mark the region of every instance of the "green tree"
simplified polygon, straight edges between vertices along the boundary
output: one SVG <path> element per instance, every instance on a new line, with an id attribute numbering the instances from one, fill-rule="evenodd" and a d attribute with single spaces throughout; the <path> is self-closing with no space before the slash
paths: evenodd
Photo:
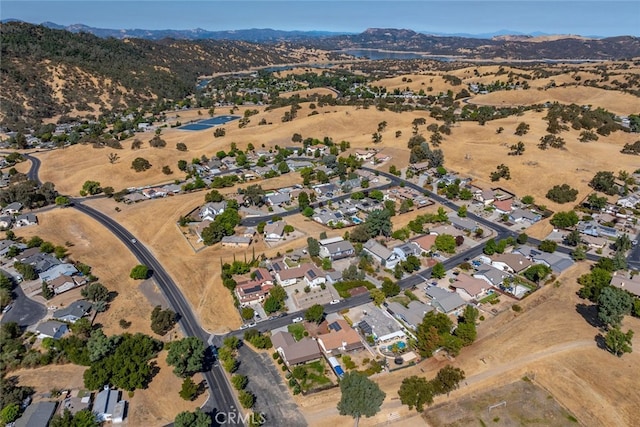
<path id="1" fill-rule="evenodd" d="M 113 353 L 119 341 L 119 337 L 115 336 L 111 337 L 107 337 L 101 329 L 92 330 L 89 340 L 87 342 L 87 347 L 89 354 L 89 358 L 91 362 L 97 361 Z"/>
<path id="2" fill-rule="evenodd" d="M 554 202 L 562 204 L 563 203 L 572 202 L 576 200 L 578 194 L 578 190 L 571 187 L 567 184 L 563 184 L 561 185 L 555 185 L 547 192 L 546 197 Z"/>
<path id="3" fill-rule="evenodd" d="M 617 194 L 619 190 L 615 182 L 615 177 L 613 172 L 609 171 L 601 171 L 597 172 L 590 182 L 591 187 L 595 190 L 609 195 L 613 195 Z"/>
<path id="4" fill-rule="evenodd" d="M 61 415 L 55 415 L 51 420 L 48 427 L 96 427 L 100 425 L 96 418 L 96 415 L 88 409 L 84 409 L 73 414 L 66 408 Z"/>
<path id="5" fill-rule="evenodd" d="M 428 405 L 432 405 L 435 394 L 436 394 L 432 383 L 423 377 L 419 377 L 414 375 L 403 379 L 402 383 L 398 392 L 401 403 L 407 405 L 411 410 L 415 407 L 417 412 L 422 412 L 425 404 Z"/>
<path id="6" fill-rule="evenodd" d="M 376 383 L 371 380 L 363 373 L 356 371 L 349 371 L 343 377 L 340 382 L 341 398 L 337 406 L 340 415 L 350 416 L 354 418 L 357 426 L 360 416 L 371 417 L 378 413 L 386 395 L 379 387 Z"/>
<path id="7" fill-rule="evenodd" d="M 380 210 L 375 210 L 369 213 L 365 221 L 365 225 L 367 228 L 371 236 L 374 237 L 382 235 L 387 237 L 391 235 L 392 230 L 391 215 L 389 211 L 385 209 Z"/>
<path id="8" fill-rule="evenodd" d="M 308 251 L 310 256 L 314 257 L 319 255 L 320 251 L 320 247 L 319 242 L 315 238 L 309 237 L 308 239 L 307 237 Z"/>
<path id="9" fill-rule="evenodd" d="M 70 204 L 70 199 L 66 196 L 57 196 L 55 199 L 55 204 L 58 206 L 66 207 L 67 206 Z"/>
<path id="10" fill-rule="evenodd" d="M 556 227 L 561 228 L 567 228 L 571 227 L 575 225 L 580 221 L 577 215 L 574 211 L 569 211 L 567 212 L 558 212 L 554 214 L 550 221 L 550 223 Z"/>
<path id="11" fill-rule="evenodd" d="M 203 370 L 205 355 L 205 345 L 198 337 L 188 337 L 177 341 L 174 341 L 170 344 L 167 356 L 167 363 L 174 367 L 173 371 L 177 376 L 185 378 Z"/>
<path id="12" fill-rule="evenodd" d="M 463 218 L 467 216 L 467 207 L 466 205 L 462 205 L 458 210 L 457 214 L 459 218 L 460 217 Z"/>
<path id="13" fill-rule="evenodd" d="M 85 181 L 80 192 L 81 196 L 90 195 L 96 195 L 101 193 L 102 189 L 100 185 L 100 182 L 88 180 L 89 181 Z"/>
<path id="14" fill-rule="evenodd" d="M 527 269 L 523 274 L 526 278 L 534 282 L 538 283 L 550 274 L 552 270 L 547 266 L 543 264 L 535 264 Z"/>
<path id="15" fill-rule="evenodd" d="M 516 239 L 516 242 L 521 245 L 523 245 L 527 243 L 528 239 L 528 235 L 525 233 L 520 233 Z"/>
<path id="16" fill-rule="evenodd" d="M 309 196 L 308 195 L 305 191 L 301 191 L 298 196 L 298 201 L 299 207 L 301 211 L 305 210 L 310 204 Z"/>
<path id="17" fill-rule="evenodd" d="M 382 292 L 384 293 L 386 297 L 390 297 L 395 296 L 399 294 L 401 289 L 399 284 L 398 284 L 387 277 L 386 276 L 383 280 L 381 288 Z"/>
<path id="18" fill-rule="evenodd" d="M 438 371 L 436 377 L 433 381 L 436 391 L 440 394 L 448 394 L 452 391 L 458 388 L 460 382 L 465 379 L 465 375 L 464 371 L 459 368 L 455 368 L 450 365 L 448 365 Z"/>
<path id="19" fill-rule="evenodd" d="M 243 307 L 241 310 L 241 316 L 243 320 L 248 320 L 253 319 L 255 315 L 255 311 L 253 308 L 249 307 Z"/>
<path id="20" fill-rule="evenodd" d="M 383 291 L 377 288 L 375 288 L 370 290 L 370 296 L 372 299 L 375 305 L 379 307 L 384 301 L 385 301 L 386 297 Z"/>
<path id="21" fill-rule="evenodd" d="M 633 330 L 629 330 L 625 333 L 621 331 L 619 327 L 610 328 L 605 336 L 605 344 L 608 350 L 616 356 L 621 357 L 625 353 L 632 353 L 632 339 L 634 334 Z"/>
<path id="22" fill-rule="evenodd" d="M 544 240 L 539 244 L 538 249 L 539 249 L 544 252 L 553 253 L 557 248 L 557 243 L 554 241 L 548 240 Z"/>
<path id="23" fill-rule="evenodd" d="M 319 304 L 314 304 L 306 310 L 305 315 L 305 320 L 319 324 L 321 323 L 325 315 L 323 306 Z"/>
<path id="24" fill-rule="evenodd" d="M 176 144 L 176 149 L 183 152 L 188 150 L 188 149 L 185 143 L 180 142 Z"/>
<path id="25" fill-rule="evenodd" d="M 633 306 L 633 300 L 630 294 L 623 290 L 610 286 L 606 286 L 601 292 L 598 298 L 598 318 L 608 327 L 619 327 L 622 321 L 623 316 L 630 314 Z"/>
<path id="26" fill-rule="evenodd" d="M 109 291 L 105 286 L 98 282 L 94 282 L 85 286 L 81 291 L 81 295 L 89 300 L 94 302 L 101 301 L 107 301 L 109 298 Z"/>
<path id="27" fill-rule="evenodd" d="M 13 403 L 15 404 L 10 404 L 4 407 L 0 412 L 0 422 L 4 425 L 14 422 L 19 417 L 20 413 L 20 405 Z"/>
<path id="28" fill-rule="evenodd" d="M 153 308 L 151 315 L 151 329 L 157 334 L 163 336 L 172 329 L 175 325 L 177 321 L 176 313 L 169 309 L 162 309 L 159 305 Z"/>
<path id="29" fill-rule="evenodd" d="M 437 278 L 435 279 L 440 279 L 444 278 L 446 274 L 446 270 L 444 266 L 440 261 L 432 267 L 432 277 Z"/>
<path id="30" fill-rule="evenodd" d="M 179 393 L 180 397 L 185 400 L 190 401 L 194 400 L 197 395 L 198 387 L 191 377 L 186 377 L 182 383 L 181 389 Z"/>
<path id="31" fill-rule="evenodd" d="M 176 417 L 174 421 L 174 427 L 209 427 L 212 425 L 213 421 L 210 415 L 202 411 L 198 408 L 195 412 L 189 412 L 187 411 L 179 413 Z"/>
<path id="32" fill-rule="evenodd" d="M 131 168 L 135 170 L 137 172 L 142 172 L 147 170 L 151 168 L 152 165 L 151 165 L 149 161 L 141 157 L 137 157 L 132 161 L 132 165 Z"/>
<path id="33" fill-rule="evenodd" d="M 455 252 L 456 244 L 455 239 L 453 236 L 446 234 L 439 234 L 435 239 L 434 245 L 438 251 L 440 251 L 451 254 Z"/>
<path id="34" fill-rule="evenodd" d="M 238 374 L 236 374 L 232 376 L 231 381 L 235 389 L 239 391 L 240 390 L 244 389 L 247 385 L 248 384 L 248 380 L 247 376 Z"/>
<path id="35" fill-rule="evenodd" d="M 579 245 L 581 242 L 581 237 L 580 232 L 576 230 L 573 230 L 567 234 L 564 239 L 564 241 L 567 245 L 575 247 Z"/>
<path id="36" fill-rule="evenodd" d="M 137 280 L 144 280 L 148 278 L 149 274 L 149 270 L 147 266 L 143 265 L 137 265 L 131 270 L 130 274 L 130 278 Z"/>
<path id="37" fill-rule="evenodd" d="M 579 292 L 579 294 L 582 298 L 586 298 L 593 302 L 598 302 L 601 293 L 604 288 L 608 286 L 612 279 L 612 275 L 610 271 L 606 269 L 595 266 L 590 273 L 582 275 L 578 278 L 578 282 L 582 287 Z"/>

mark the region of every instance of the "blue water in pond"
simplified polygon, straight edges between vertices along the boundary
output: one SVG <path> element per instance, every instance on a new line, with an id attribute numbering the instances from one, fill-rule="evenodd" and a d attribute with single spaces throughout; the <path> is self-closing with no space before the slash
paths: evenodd
<path id="1" fill-rule="evenodd" d="M 187 124 L 179 127 L 178 129 L 183 130 L 189 130 L 194 131 L 205 130 L 213 127 L 217 125 L 224 124 L 231 121 L 236 120 L 240 118 L 240 116 L 224 115 L 226 116 L 220 116 L 207 119 L 201 120 L 197 122 Z"/>

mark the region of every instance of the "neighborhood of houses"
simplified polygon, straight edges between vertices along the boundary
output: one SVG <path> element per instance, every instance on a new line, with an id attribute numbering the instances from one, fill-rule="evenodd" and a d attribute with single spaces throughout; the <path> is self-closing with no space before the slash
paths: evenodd
<path id="1" fill-rule="evenodd" d="M 2 209 L 0 217 L 0 230 L 7 230 L 13 228 L 19 228 L 38 224 L 37 216 L 32 213 L 20 213 L 23 209 L 22 203 L 14 202 L 7 205 Z"/>

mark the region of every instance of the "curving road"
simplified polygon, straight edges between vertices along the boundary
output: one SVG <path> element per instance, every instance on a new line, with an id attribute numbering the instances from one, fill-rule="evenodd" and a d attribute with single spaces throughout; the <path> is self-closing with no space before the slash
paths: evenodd
<path id="1" fill-rule="evenodd" d="M 6 313 L 2 315 L 1 323 L 16 322 L 21 329 L 24 329 L 39 322 L 47 314 L 47 310 L 45 306 L 27 297 L 20 286 L 16 285 L 12 291 L 15 295 L 15 298 L 11 305 L 11 309 Z"/>
<path id="2" fill-rule="evenodd" d="M 152 276 L 167 299 L 173 310 L 180 315 L 179 325 L 187 336 L 195 336 L 207 343 L 209 334 L 200 327 L 190 306 L 173 280 L 162 266 L 146 247 L 142 244 L 127 230 L 111 218 L 101 212 L 85 205 L 79 200 L 73 199 L 73 208 L 93 218 L 119 238 L 136 257 L 140 263 L 149 267 L 152 272 Z M 234 395 L 219 364 L 208 371 L 203 373 L 210 391 L 210 398 L 205 405 L 206 410 L 215 413 L 221 412 L 225 414 L 238 413 Z M 244 425 L 238 421 L 238 415 L 231 417 L 225 425 Z M 216 420 L 220 421 L 224 418 L 219 415 Z"/>

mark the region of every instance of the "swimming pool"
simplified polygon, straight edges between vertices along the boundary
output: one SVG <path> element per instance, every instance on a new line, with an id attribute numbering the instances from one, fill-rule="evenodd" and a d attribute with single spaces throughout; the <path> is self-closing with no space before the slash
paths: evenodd
<path id="1" fill-rule="evenodd" d="M 179 127 L 178 129 L 183 130 L 197 131 L 201 130 L 205 130 L 213 127 L 217 125 L 224 124 L 231 121 L 236 120 L 241 117 L 239 116 L 224 115 L 226 116 L 220 116 L 207 119 L 201 120 L 197 122 L 187 124 Z"/>
<path id="2" fill-rule="evenodd" d="M 351 219 L 354 224 L 361 224 L 363 221 L 359 218 L 356 216 L 352 216 Z"/>
<path id="3" fill-rule="evenodd" d="M 406 347 L 406 343 L 402 341 L 400 341 L 396 343 L 399 350 L 404 350 Z M 386 347 L 389 352 L 393 351 L 393 345 L 391 345 Z"/>

